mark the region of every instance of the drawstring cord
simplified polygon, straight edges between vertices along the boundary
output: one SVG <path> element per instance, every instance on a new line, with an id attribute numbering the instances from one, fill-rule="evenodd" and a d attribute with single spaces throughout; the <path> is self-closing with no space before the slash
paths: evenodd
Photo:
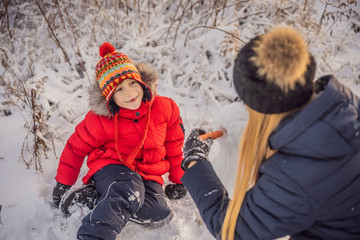
<path id="1" fill-rule="evenodd" d="M 147 133 L 149 126 L 152 101 L 148 105 L 148 110 L 146 114 L 146 118 L 145 120 L 146 122 L 143 135 L 142 138 L 138 144 L 132 151 L 125 160 L 121 157 L 121 153 L 118 146 L 119 144 L 119 117 L 118 113 L 116 113 L 115 118 L 115 147 L 120 160 L 121 161 L 129 168 L 134 171 L 137 172 L 136 168 L 134 165 L 135 158 L 145 141 L 147 134 Z"/>

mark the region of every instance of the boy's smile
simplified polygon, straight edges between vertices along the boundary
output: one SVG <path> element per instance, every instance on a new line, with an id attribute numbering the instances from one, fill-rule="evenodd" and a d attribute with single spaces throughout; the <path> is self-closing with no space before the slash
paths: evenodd
<path id="1" fill-rule="evenodd" d="M 138 109 L 140 107 L 143 97 L 143 90 L 141 86 L 136 80 L 130 79 L 125 79 L 119 83 L 113 94 L 113 99 L 118 106 L 122 108 L 124 108 L 132 110 Z"/>
<path id="2" fill-rule="evenodd" d="M 128 103 L 135 102 L 138 97 L 137 95 L 135 98 L 131 99 L 129 101 L 125 101 Z"/>

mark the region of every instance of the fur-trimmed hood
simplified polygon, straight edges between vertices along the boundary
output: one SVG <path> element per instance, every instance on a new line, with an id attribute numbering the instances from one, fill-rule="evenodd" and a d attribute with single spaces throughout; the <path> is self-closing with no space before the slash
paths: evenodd
<path id="1" fill-rule="evenodd" d="M 96 81 L 94 81 L 89 88 L 88 93 L 89 91 L 89 105 L 91 110 L 96 114 L 102 116 L 109 117 L 107 118 L 113 117 L 107 109 L 107 103 L 105 98 L 102 94 L 98 84 Z"/>

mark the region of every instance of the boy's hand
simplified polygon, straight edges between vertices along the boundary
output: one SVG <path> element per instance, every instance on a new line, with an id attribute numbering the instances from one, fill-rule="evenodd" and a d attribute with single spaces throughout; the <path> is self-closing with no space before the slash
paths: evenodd
<path id="1" fill-rule="evenodd" d="M 175 184 L 171 184 L 167 185 L 165 189 L 165 193 L 169 199 L 179 199 L 185 196 L 187 192 L 187 190 L 183 184 L 179 184 L 173 183 Z"/>
<path id="2" fill-rule="evenodd" d="M 53 201 L 56 207 L 59 207 L 60 202 L 62 197 L 65 193 L 67 191 L 72 187 L 68 185 L 67 185 L 57 182 L 57 183 L 53 190 Z"/>
<path id="3" fill-rule="evenodd" d="M 192 161 L 206 161 L 211 147 L 213 142 L 213 138 L 208 138 L 204 141 L 199 138 L 199 134 L 200 135 L 207 133 L 202 129 L 196 128 L 198 129 L 193 129 L 189 136 L 188 137 L 185 142 L 183 152 L 184 150 L 184 159 L 181 164 L 181 166 L 183 170 L 187 170 L 189 165 Z"/>

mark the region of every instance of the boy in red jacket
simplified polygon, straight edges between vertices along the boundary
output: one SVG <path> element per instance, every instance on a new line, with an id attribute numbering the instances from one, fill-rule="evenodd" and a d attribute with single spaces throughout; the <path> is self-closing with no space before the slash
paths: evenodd
<path id="1" fill-rule="evenodd" d="M 187 192 L 180 180 L 183 174 L 181 167 L 184 132 L 178 107 L 173 100 L 160 96 L 153 96 L 151 90 L 141 79 L 139 72 L 126 55 L 120 52 L 115 52 L 115 48 L 108 43 L 104 43 L 100 48 L 101 59 L 96 66 L 96 75 L 98 83 L 90 91 L 90 102 L 91 110 L 77 126 L 74 133 L 69 139 L 61 156 L 56 177 L 57 184 L 54 189 L 53 196 L 54 204 L 60 207 L 63 213 L 69 213 L 69 206 L 75 203 L 82 203 L 93 209 L 83 220 L 77 235 L 78 239 L 115 239 L 118 234 L 129 220 L 144 224 L 159 225 L 170 220 L 172 214 L 166 203 L 162 186 L 164 182 L 162 175 L 169 172 L 169 179 L 174 183 L 166 186 L 166 193 L 169 198 L 177 199 L 183 197 Z M 76 190 L 68 190 L 76 181 L 85 156 L 89 170 L 83 179 L 84 187 Z M 94 197 L 94 193 L 98 193 L 98 197 Z"/>

